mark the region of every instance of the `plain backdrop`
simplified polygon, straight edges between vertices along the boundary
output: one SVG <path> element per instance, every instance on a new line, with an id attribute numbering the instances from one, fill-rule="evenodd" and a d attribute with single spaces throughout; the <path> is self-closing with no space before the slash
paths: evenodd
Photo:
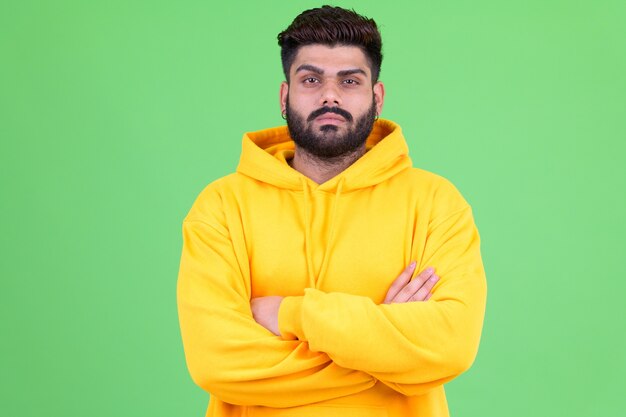
<path id="1" fill-rule="evenodd" d="M 187 373 L 178 326 L 175 293 L 181 242 L 181 221 L 204 185 L 236 169 L 243 132 L 282 125 L 277 93 L 282 77 L 276 36 L 301 10 L 322 5 L 309 1 L 22 1 L 0 4 L 0 170 L 1 176 L 0 413 L 5 416 L 204 416 L 208 395 L 194 385 Z M 453 417 L 623 416 L 626 363 L 625 309 L 626 159 L 626 2 L 619 0 L 478 0 L 468 1 L 336 1 L 376 19 L 383 35 L 384 55 L 381 77 L 388 92 L 383 115 L 403 126 L 414 165 L 437 173 L 453 181 L 472 205 L 481 234 L 489 287 L 488 304 L 480 350 L 473 368 L 446 386 Z"/>

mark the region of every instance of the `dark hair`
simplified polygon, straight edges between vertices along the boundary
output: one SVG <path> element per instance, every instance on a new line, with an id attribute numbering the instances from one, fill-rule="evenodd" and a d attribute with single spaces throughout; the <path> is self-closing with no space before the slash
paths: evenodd
<path id="1" fill-rule="evenodd" d="M 330 46 L 345 45 L 360 47 L 369 62 L 372 75 L 372 82 L 375 83 L 378 79 L 382 62 L 382 42 L 380 33 L 374 20 L 360 15 L 353 10 L 347 10 L 342 8 L 325 5 L 321 7 L 304 11 L 296 17 L 289 27 L 278 35 L 278 43 L 281 48 L 281 58 L 284 73 L 287 81 L 289 81 L 289 71 L 299 48 L 306 45 L 321 44 Z"/>

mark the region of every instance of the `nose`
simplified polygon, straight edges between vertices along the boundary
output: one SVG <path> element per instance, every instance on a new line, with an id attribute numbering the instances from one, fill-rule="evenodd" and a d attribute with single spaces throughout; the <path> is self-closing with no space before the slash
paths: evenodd
<path id="1" fill-rule="evenodd" d="M 327 83 L 323 87 L 321 91 L 320 100 L 320 106 L 325 107 L 337 107 L 341 106 L 341 97 L 340 92 L 337 86 L 333 83 Z"/>

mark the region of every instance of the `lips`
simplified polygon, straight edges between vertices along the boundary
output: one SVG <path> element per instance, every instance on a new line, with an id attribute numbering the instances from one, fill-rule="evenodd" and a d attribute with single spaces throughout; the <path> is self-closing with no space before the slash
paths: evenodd
<path id="1" fill-rule="evenodd" d="M 315 120 L 321 123 L 328 124 L 337 124 L 341 123 L 345 121 L 345 118 L 339 115 L 331 113 L 325 113 L 325 114 L 318 116 Z"/>
<path id="2" fill-rule="evenodd" d="M 338 124 L 345 121 L 352 122 L 352 115 L 345 110 L 338 107 L 322 107 L 312 112 L 307 119 L 308 122 L 317 121 L 325 121 L 334 124 Z"/>

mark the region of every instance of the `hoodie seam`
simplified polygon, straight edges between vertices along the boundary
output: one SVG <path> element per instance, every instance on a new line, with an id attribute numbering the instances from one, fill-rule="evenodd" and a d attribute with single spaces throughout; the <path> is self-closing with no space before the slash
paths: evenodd
<path id="1" fill-rule="evenodd" d="M 224 234 L 224 232 L 219 230 L 220 229 L 212 224 L 200 219 L 194 218 L 190 218 L 192 219 L 186 219 L 183 221 L 183 225 L 193 223 L 199 223 L 211 228 L 212 229 L 222 236 L 225 237 L 229 238 L 230 234 Z M 222 225 L 219 225 L 222 227 L 228 231 L 228 228 Z"/>
<path id="2" fill-rule="evenodd" d="M 432 220 L 433 221 L 429 223 L 429 229 L 431 230 L 436 228 L 447 221 L 452 217 L 469 209 L 471 213 L 471 206 L 467 205 L 462 208 L 456 210 L 448 214 L 440 216 Z"/>

